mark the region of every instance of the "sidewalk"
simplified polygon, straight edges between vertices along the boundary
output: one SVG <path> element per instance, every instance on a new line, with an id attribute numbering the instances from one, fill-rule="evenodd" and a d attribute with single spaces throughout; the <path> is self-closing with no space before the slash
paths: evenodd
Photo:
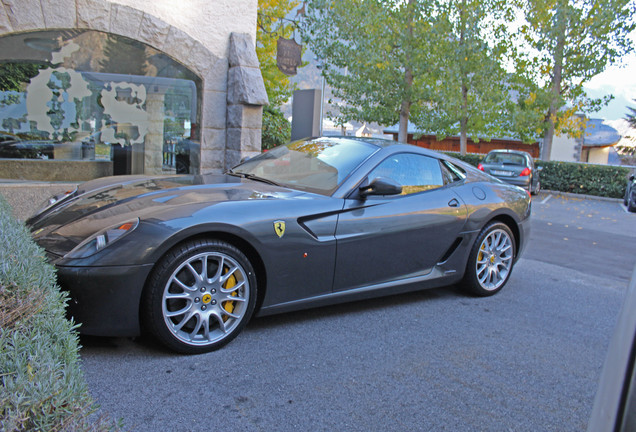
<path id="1" fill-rule="evenodd" d="M 74 189 L 77 183 L 60 183 L 4 180 L 0 180 L 0 193 L 12 208 L 14 217 L 20 220 L 25 220 L 44 205 L 45 201 L 52 196 L 70 190 Z"/>

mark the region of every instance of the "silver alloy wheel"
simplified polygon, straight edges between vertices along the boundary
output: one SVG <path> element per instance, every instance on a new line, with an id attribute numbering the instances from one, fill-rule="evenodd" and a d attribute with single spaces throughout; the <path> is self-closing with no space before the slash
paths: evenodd
<path id="1" fill-rule="evenodd" d="M 495 229 L 485 237 L 480 246 L 476 262 L 476 273 L 477 279 L 482 288 L 488 291 L 493 291 L 497 289 L 506 281 L 512 266 L 513 260 L 513 246 L 512 241 L 507 232 L 501 229 Z"/>
<path id="2" fill-rule="evenodd" d="M 248 309 L 250 286 L 246 271 L 237 261 L 228 255 L 218 252 L 204 252 L 189 258 L 176 268 L 166 283 L 162 297 L 162 314 L 168 330 L 180 341 L 188 345 L 205 346 L 223 340 L 240 324 Z"/>

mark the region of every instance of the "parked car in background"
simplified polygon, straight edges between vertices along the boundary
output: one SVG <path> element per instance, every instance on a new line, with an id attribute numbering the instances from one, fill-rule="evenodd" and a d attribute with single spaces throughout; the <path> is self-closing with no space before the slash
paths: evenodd
<path id="1" fill-rule="evenodd" d="M 501 149 L 503 150 L 491 150 L 478 166 L 479 169 L 506 182 L 523 188 L 527 190 L 532 194 L 537 194 L 540 190 L 540 168 L 535 168 L 533 159 L 529 153 L 522 151 Z"/>
<path id="2" fill-rule="evenodd" d="M 13 159 L 53 159 L 53 142 L 49 140 L 35 139 L 27 135 L 17 135 L 4 132 L 0 132 L 0 158 Z"/>
<path id="3" fill-rule="evenodd" d="M 633 173 L 629 178 L 627 183 L 626 190 L 624 198 L 624 204 L 630 212 L 636 212 L 636 178 Z"/>

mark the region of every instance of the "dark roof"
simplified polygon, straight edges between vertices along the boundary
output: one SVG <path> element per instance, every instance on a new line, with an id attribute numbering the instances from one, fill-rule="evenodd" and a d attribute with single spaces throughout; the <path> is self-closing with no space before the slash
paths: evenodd
<path id="1" fill-rule="evenodd" d="M 603 123 L 604 119 L 588 119 L 586 126 L 585 133 L 583 137 L 583 147 L 598 147 L 611 146 L 617 143 L 621 138 L 621 137 L 617 130 L 610 126 Z"/>

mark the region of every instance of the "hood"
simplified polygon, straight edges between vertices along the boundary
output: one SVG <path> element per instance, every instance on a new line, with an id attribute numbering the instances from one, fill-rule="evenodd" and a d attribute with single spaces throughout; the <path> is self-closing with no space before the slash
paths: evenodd
<path id="1" fill-rule="evenodd" d="M 63 255 L 89 236 L 100 230 L 125 221 L 137 218 L 142 220 L 153 218 L 161 220 L 164 214 L 177 207 L 189 206 L 187 211 L 193 213 L 202 208 L 229 201 L 288 199 L 306 194 L 302 192 L 228 175 L 187 175 L 154 177 L 140 176 L 121 176 L 98 179 L 80 185 L 77 191 L 50 207 L 30 218 L 27 223 L 37 243 L 48 251 L 59 255 Z"/>

